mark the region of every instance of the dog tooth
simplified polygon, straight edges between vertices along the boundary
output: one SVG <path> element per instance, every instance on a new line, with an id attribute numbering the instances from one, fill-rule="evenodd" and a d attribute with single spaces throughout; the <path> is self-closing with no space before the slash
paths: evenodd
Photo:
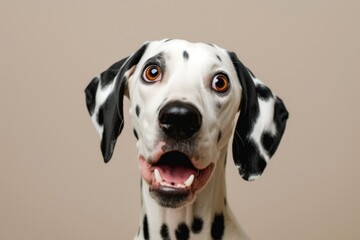
<path id="1" fill-rule="evenodd" d="M 177 183 L 176 187 L 179 188 L 184 188 L 187 186 L 183 183 Z"/>
<path id="2" fill-rule="evenodd" d="M 156 170 L 155 168 L 154 173 L 155 179 L 157 183 L 161 183 L 163 180 L 163 179 L 160 174 L 157 168 Z"/>
<path id="3" fill-rule="evenodd" d="M 191 186 L 193 182 L 195 177 L 194 176 L 193 174 L 189 176 L 189 178 L 183 183 L 188 187 L 190 187 Z"/>

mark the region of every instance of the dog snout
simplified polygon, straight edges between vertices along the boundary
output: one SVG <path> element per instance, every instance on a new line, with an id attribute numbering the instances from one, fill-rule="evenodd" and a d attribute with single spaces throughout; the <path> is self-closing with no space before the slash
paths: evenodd
<path id="1" fill-rule="evenodd" d="M 199 131 L 202 121 L 202 116 L 198 109 L 194 105 L 178 101 L 172 101 L 174 102 L 167 103 L 160 111 L 158 116 L 159 122 L 160 127 L 167 136 L 177 140 L 186 139 L 192 137 L 195 133 Z"/>

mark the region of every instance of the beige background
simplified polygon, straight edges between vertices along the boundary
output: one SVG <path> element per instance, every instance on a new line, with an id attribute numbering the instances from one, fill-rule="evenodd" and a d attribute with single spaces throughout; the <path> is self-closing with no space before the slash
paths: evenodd
<path id="1" fill-rule="evenodd" d="M 0 5 L 0 176 L 0 240 L 29 239 L 39 240 L 88 239 L 131 239 L 137 230 L 140 213 L 139 173 L 137 167 L 135 143 L 127 116 L 124 132 L 119 139 L 114 157 L 108 165 L 103 164 L 99 147 L 99 139 L 86 111 L 83 91 L 90 79 L 119 59 L 135 51 L 144 41 L 169 37 L 214 43 L 236 52 L 242 61 L 261 79 L 283 98 L 290 112 L 288 127 L 278 151 L 263 175 L 258 181 L 249 184 L 238 176 L 232 161 L 227 161 L 229 202 L 242 225 L 254 239 L 293 239 L 360 239 L 359 148 L 359 107 L 360 1 L 320 0 L 302 1 L 298 0 L 248 1 L 102 1 L 47 0 L 27 1 L 1 1 Z"/>

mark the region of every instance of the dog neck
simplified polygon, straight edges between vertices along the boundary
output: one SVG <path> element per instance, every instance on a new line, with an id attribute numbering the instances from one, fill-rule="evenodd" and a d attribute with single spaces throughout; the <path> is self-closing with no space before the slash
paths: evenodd
<path id="1" fill-rule="evenodd" d="M 225 179 L 225 169 L 227 145 L 222 150 L 219 158 L 214 169 L 214 171 L 207 184 L 198 192 L 194 201 L 179 208 L 166 208 L 159 205 L 151 196 L 149 192 L 149 186 L 146 181 L 142 181 L 142 205 L 143 213 L 140 222 L 140 227 L 137 235 L 135 239 L 209 239 L 219 239 L 227 235 L 237 235 L 239 240 L 240 233 L 238 228 L 227 205 Z"/>

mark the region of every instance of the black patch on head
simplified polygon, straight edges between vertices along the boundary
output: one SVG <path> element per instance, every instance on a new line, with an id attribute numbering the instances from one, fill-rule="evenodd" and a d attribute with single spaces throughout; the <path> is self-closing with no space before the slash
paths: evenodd
<path id="1" fill-rule="evenodd" d="M 211 44 L 207 43 L 207 45 L 208 45 L 215 48 L 214 44 Z"/>
<path id="2" fill-rule="evenodd" d="M 138 118 L 140 113 L 140 109 L 139 105 L 136 105 L 135 110 L 136 115 Z"/>
<path id="3" fill-rule="evenodd" d="M 256 90 L 258 94 L 258 97 L 264 100 L 268 100 L 268 99 L 273 97 L 273 95 L 271 91 L 267 86 L 260 84 L 256 86 Z"/>
<path id="4" fill-rule="evenodd" d="M 109 69 L 109 70 L 102 73 L 101 73 L 100 77 L 101 87 L 103 88 L 111 83 L 112 83 L 116 76 L 118 72 L 118 69 Z"/>
<path id="5" fill-rule="evenodd" d="M 144 65 L 147 67 L 147 66 L 152 65 L 157 65 L 162 68 L 163 72 L 164 71 L 165 65 L 165 61 L 163 52 L 161 52 L 148 59 Z"/>
<path id="6" fill-rule="evenodd" d="M 163 240 L 170 240 L 169 232 L 168 227 L 166 224 L 164 224 L 161 226 L 160 233 L 160 234 Z"/>
<path id="7" fill-rule="evenodd" d="M 200 233 L 201 229 L 202 231 L 203 225 L 203 220 L 201 218 L 197 217 L 196 216 L 193 220 L 193 222 L 191 228 L 192 232 L 196 234 Z"/>
<path id="8" fill-rule="evenodd" d="M 102 105 L 99 109 L 97 117 L 97 122 L 98 122 L 100 126 L 102 126 L 104 122 L 104 105 Z"/>
<path id="9" fill-rule="evenodd" d="M 224 232 L 225 227 L 224 222 L 224 217 L 222 213 L 218 214 L 216 214 L 213 221 L 211 228 L 211 235 L 214 240 L 218 240 L 222 239 Z"/>
<path id="10" fill-rule="evenodd" d="M 85 90 L 86 99 L 86 103 L 89 114 L 92 115 L 94 111 L 95 107 L 96 99 L 96 94 L 99 82 L 99 80 L 96 76 L 89 84 Z"/>
<path id="11" fill-rule="evenodd" d="M 133 131 L 134 135 L 137 140 L 139 139 L 138 136 L 138 134 L 136 130 L 134 128 Z"/>
<path id="12" fill-rule="evenodd" d="M 127 59 L 123 59 L 119 61 L 110 66 L 109 69 L 100 74 L 100 79 L 102 89 L 103 88 L 113 82 L 120 69 L 123 65 Z"/>
<path id="13" fill-rule="evenodd" d="M 252 175 L 261 174 L 265 168 L 267 164 L 264 158 L 260 155 L 258 149 L 257 151 L 257 146 L 251 141 L 248 142 L 247 149 L 248 151 L 254 153 L 250 155 L 249 154 L 247 162 L 245 160 L 239 169 L 240 176 L 241 175 L 245 180 L 249 180 L 249 179 Z"/>
<path id="14" fill-rule="evenodd" d="M 222 134 L 220 130 L 218 136 L 217 140 L 218 144 L 221 139 Z"/>
<path id="15" fill-rule="evenodd" d="M 264 148 L 269 154 L 269 155 L 273 155 L 275 151 L 274 150 L 273 148 L 275 140 L 275 137 L 270 134 L 271 133 L 265 132 L 264 132 L 261 137 L 261 142 Z"/>
<path id="16" fill-rule="evenodd" d="M 276 97 L 275 106 L 275 115 L 274 120 L 278 128 L 280 128 L 280 125 L 289 118 L 289 114 L 282 100 L 278 97 Z"/>
<path id="17" fill-rule="evenodd" d="M 190 59 L 189 58 L 189 54 L 186 50 L 184 51 L 183 52 L 183 58 L 186 60 Z"/>
<path id="18" fill-rule="evenodd" d="M 189 229 L 187 225 L 185 223 L 181 223 L 180 225 L 179 223 L 177 230 L 176 228 L 175 235 L 177 240 L 188 240 L 190 235 L 189 233 Z"/>
<path id="19" fill-rule="evenodd" d="M 168 42 L 174 40 L 172 39 L 166 39 L 165 42 Z"/>
<path id="20" fill-rule="evenodd" d="M 217 59 L 221 62 L 222 62 L 222 60 L 219 55 L 216 55 Z"/>
<path id="21" fill-rule="evenodd" d="M 145 240 L 149 240 L 150 239 L 149 234 L 149 229 L 148 224 L 147 215 L 145 215 L 143 221 L 143 235 Z"/>
<path id="22" fill-rule="evenodd" d="M 275 97 L 275 103 L 274 116 L 273 120 L 275 124 L 277 132 L 275 136 L 272 136 L 270 133 L 264 132 L 261 138 L 261 141 L 264 146 L 270 157 L 274 154 L 280 142 L 282 136 L 284 132 L 286 124 L 286 120 L 288 119 L 289 115 L 289 114 L 285 106 L 282 101 L 279 97 Z"/>

